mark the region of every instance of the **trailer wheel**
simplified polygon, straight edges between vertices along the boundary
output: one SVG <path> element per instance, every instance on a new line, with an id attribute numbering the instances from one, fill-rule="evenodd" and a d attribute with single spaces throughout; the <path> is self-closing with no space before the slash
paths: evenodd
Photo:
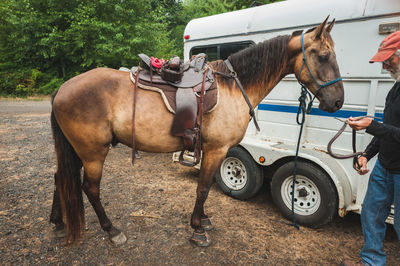
<path id="1" fill-rule="evenodd" d="M 337 213 L 338 207 L 338 198 L 335 187 L 330 178 L 325 172 L 311 163 L 303 162 L 298 162 L 296 175 L 294 204 L 295 216 L 296 222 L 304 226 L 315 228 L 330 223 Z M 292 206 L 291 202 L 292 198 L 292 179 L 294 166 L 294 162 L 289 162 L 278 168 L 272 178 L 271 189 L 272 198 L 276 205 L 287 219 L 291 219 L 292 214 L 291 212 Z"/>
<path id="2" fill-rule="evenodd" d="M 233 147 L 228 152 L 223 162 L 222 162 L 215 175 L 216 181 L 225 194 L 227 194 L 237 199 L 244 200 L 248 199 L 256 194 L 260 189 L 263 183 L 263 172 L 261 166 L 258 165 L 246 150 L 240 147 Z"/>

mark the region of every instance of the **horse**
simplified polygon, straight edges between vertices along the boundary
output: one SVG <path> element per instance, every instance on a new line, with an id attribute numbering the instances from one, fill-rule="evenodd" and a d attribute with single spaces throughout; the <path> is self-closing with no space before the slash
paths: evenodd
<path id="1" fill-rule="evenodd" d="M 111 145 L 119 143 L 132 147 L 132 122 L 134 85 L 130 78 L 129 73 L 107 68 L 97 68 L 76 76 L 65 82 L 52 96 L 51 122 L 57 161 L 57 169 L 54 175 L 55 185 L 50 221 L 55 225 L 54 234 L 67 236 L 67 243 L 71 243 L 80 238 L 82 226 L 85 224 L 82 189 L 95 211 L 102 229 L 107 233 L 111 242 L 117 246 L 126 242 L 127 238 L 123 232 L 115 227 L 107 216 L 100 200 L 100 184 L 104 162 Z M 329 112 L 335 112 L 342 107 L 344 99 L 343 83 L 339 80 L 322 88 L 319 84 L 341 77 L 330 33 L 335 21 L 329 23 L 327 18 L 320 25 L 306 31 L 296 31 L 289 35 L 278 36 L 247 48 L 232 55 L 228 58 L 236 73 L 253 108 L 261 102 L 283 77 L 294 72 L 297 79 L 309 89 L 319 101 L 319 109 Z M 215 73 L 215 79 L 219 92 L 219 102 L 212 112 L 204 114 L 202 121 L 202 159 L 196 194 L 196 199 L 191 217 L 190 224 L 194 231 L 190 239 L 199 246 L 208 246 L 212 242 L 207 231 L 213 228 L 211 221 L 204 211 L 204 206 L 217 169 L 225 157 L 228 149 L 238 144 L 244 136 L 250 120 L 249 108 L 236 81 Z M 183 142 L 181 138 L 172 136 L 170 132 L 173 116 L 166 108 L 159 94 L 155 92 L 137 89 L 135 124 L 135 145 L 138 150 L 153 153 L 168 153 L 182 150 Z M 230 73 L 224 61 L 219 60 L 207 63 L 216 73 Z M 307 58 L 307 69 L 304 65 L 303 59 Z M 83 167 L 83 177 L 80 175 Z"/>

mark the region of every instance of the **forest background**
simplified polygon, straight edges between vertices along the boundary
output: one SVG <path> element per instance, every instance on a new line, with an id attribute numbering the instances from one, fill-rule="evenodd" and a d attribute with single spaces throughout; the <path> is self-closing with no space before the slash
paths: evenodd
<path id="1" fill-rule="evenodd" d="M 168 58 L 172 55 L 183 56 L 183 34 L 186 24 L 192 19 L 250 7 L 255 1 L 249 0 L 91 0 L 0 0 L 0 96 L 15 96 L 48 95 L 55 91 L 64 81 L 78 74 L 97 67 L 108 67 L 117 69 L 121 66 L 131 67 L 138 64 L 139 60 L 137 54 L 144 53 L 161 58 Z M 266 4 L 275 1 L 261 0 L 257 4 Z"/>

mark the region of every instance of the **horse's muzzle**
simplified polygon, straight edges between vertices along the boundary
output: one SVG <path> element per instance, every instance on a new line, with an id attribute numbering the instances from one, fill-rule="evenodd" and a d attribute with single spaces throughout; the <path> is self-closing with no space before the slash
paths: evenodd
<path id="1" fill-rule="evenodd" d="M 324 101 L 320 101 L 319 109 L 332 113 L 336 112 L 337 111 L 343 106 L 343 102 L 345 102 L 341 99 L 336 99 L 338 100 L 328 102 Z"/>
<path id="2" fill-rule="evenodd" d="M 335 102 L 335 106 L 337 109 L 338 111 L 343 105 L 343 100 L 338 100 Z"/>

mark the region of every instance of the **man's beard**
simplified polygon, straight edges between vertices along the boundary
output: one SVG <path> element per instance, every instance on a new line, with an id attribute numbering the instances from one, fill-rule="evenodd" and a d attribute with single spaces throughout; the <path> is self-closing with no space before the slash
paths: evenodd
<path id="1" fill-rule="evenodd" d="M 391 76 L 396 82 L 400 82 L 400 64 L 398 64 L 396 68 L 392 69 L 389 70 Z"/>

